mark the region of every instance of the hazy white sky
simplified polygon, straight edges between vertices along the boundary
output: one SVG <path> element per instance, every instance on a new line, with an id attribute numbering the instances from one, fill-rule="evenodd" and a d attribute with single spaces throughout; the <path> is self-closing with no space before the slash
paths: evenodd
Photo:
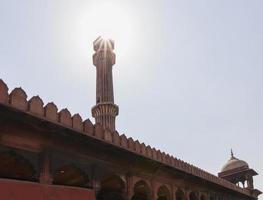
<path id="1" fill-rule="evenodd" d="M 0 76 L 8 85 L 10 89 L 21 85 L 30 97 L 38 94 L 45 102 L 54 101 L 60 109 L 67 107 L 72 113 L 79 113 L 85 118 L 91 118 L 90 108 L 95 104 L 95 68 L 92 63 L 92 43 L 98 35 L 114 38 L 117 58 L 114 73 L 115 102 L 120 108 L 120 113 L 117 119 L 117 127 L 118 131 L 153 146 L 215 174 L 219 171 L 230 156 L 230 148 L 234 149 L 236 157 L 246 160 L 260 175 L 255 178 L 255 186 L 263 191 L 263 162 L 262 157 L 263 147 L 262 143 L 263 135 L 263 78 L 263 0 L 159 0 L 130 0 L 109 0 L 105 1 L 91 0 L 0 0 Z"/>

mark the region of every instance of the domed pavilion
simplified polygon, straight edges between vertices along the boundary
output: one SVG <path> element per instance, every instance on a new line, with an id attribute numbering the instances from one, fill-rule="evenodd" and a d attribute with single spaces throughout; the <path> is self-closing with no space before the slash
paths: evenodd
<path id="1" fill-rule="evenodd" d="M 220 173 L 219 171 L 218 175 L 219 177 L 228 181 L 229 181 L 238 186 L 251 191 L 251 193 L 261 194 L 261 191 L 254 189 L 253 180 L 253 176 L 259 175 L 258 174 L 254 169 L 250 168 L 249 167 L 248 163 L 246 161 L 239 159 L 235 157 L 232 150 L 231 151 L 231 156 L 230 158 L 222 168 Z"/>

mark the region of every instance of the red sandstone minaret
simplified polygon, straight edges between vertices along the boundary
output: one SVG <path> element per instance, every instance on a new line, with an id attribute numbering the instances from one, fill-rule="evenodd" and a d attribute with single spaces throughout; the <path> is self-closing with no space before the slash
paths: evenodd
<path id="1" fill-rule="evenodd" d="M 118 106 L 114 102 L 113 82 L 112 73 L 112 67 L 115 63 L 115 53 L 113 52 L 114 46 L 114 40 L 106 40 L 100 37 L 95 40 L 93 44 L 95 52 L 93 56 L 93 64 L 97 67 L 96 86 L 96 105 L 92 109 L 92 115 L 95 119 L 96 123 L 101 124 L 104 128 L 108 128 L 111 130 L 115 130 L 115 118 L 118 114 Z"/>

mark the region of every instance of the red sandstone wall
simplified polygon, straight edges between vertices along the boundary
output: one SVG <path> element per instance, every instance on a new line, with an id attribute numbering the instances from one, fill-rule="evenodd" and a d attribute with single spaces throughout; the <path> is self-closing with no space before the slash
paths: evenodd
<path id="1" fill-rule="evenodd" d="M 95 200 L 95 194 L 93 190 L 79 188 L 63 186 L 45 185 L 37 183 L 35 183 L 19 181 L 3 179 L 0 179 L 0 199 L 3 200 L 59 200 Z"/>

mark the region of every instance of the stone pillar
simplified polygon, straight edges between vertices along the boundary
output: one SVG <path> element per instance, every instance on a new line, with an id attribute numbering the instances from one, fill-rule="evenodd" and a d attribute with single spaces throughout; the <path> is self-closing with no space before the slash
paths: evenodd
<path id="1" fill-rule="evenodd" d="M 93 63 L 96 67 L 97 72 L 96 83 L 96 105 L 92 109 L 92 115 L 95 119 L 96 123 L 100 123 L 105 130 L 107 128 L 113 131 L 115 130 L 115 119 L 119 111 L 118 106 L 114 104 L 113 80 L 112 72 L 112 68 L 115 63 L 115 53 L 113 52 L 114 48 L 114 44 L 113 40 L 106 40 L 100 37 L 94 41 L 94 47 L 95 53 L 93 56 Z"/>
<path id="2" fill-rule="evenodd" d="M 53 181 L 51 169 L 51 155 L 50 151 L 46 150 L 40 153 L 40 169 L 39 182 L 43 184 L 52 184 Z"/>
<path id="3" fill-rule="evenodd" d="M 197 193 L 196 191 L 196 193 L 198 200 L 201 200 L 202 193 L 198 191 Z"/>
<path id="4" fill-rule="evenodd" d="M 126 188 L 127 196 L 127 200 L 131 200 L 133 195 L 133 178 L 131 174 L 129 173 L 127 173 L 126 178 Z"/>
<path id="5" fill-rule="evenodd" d="M 152 180 L 151 183 L 151 200 L 157 200 L 158 198 L 157 191 L 158 193 L 157 189 L 158 190 L 157 186 L 156 188 L 157 184 L 155 183 L 156 182 Z"/>
<path id="6" fill-rule="evenodd" d="M 100 180 L 99 182 L 98 178 L 97 173 L 99 173 L 97 169 L 96 163 L 95 165 L 94 163 L 91 167 L 90 176 L 91 174 L 90 180 L 91 178 L 91 185 L 94 190 L 97 196 L 98 191 L 99 192 L 101 188 Z"/>
<path id="7" fill-rule="evenodd" d="M 172 190 L 170 191 L 172 192 L 171 196 L 172 200 L 176 200 L 176 192 L 178 188 L 174 186 L 171 186 Z"/>
<path id="8" fill-rule="evenodd" d="M 247 185 L 248 189 L 252 189 L 250 190 L 254 189 L 253 181 L 253 177 L 250 175 L 248 176 L 247 177 Z"/>
<path id="9" fill-rule="evenodd" d="M 190 200 L 190 195 L 191 191 L 189 190 L 185 190 L 185 200 Z"/>

